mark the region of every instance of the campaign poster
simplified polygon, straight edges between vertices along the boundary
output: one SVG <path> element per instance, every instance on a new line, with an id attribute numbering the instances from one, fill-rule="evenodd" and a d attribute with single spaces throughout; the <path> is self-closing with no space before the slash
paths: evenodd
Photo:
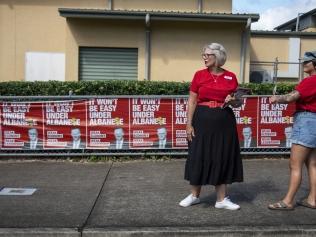
<path id="1" fill-rule="evenodd" d="M 172 99 L 160 98 L 131 98 L 130 107 L 130 140 L 130 149 L 167 149 L 172 148 Z"/>
<path id="2" fill-rule="evenodd" d="M 45 118 L 44 127 L 44 149 L 86 149 L 86 100 L 81 101 L 70 101 L 48 102 L 44 102 L 44 120 Z"/>
<path id="3" fill-rule="evenodd" d="M 1 105 L 1 125 L 2 149 L 13 149 L 34 150 L 38 150 L 43 149 L 43 122 L 42 107 L 42 103 L 30 102 L 3 102 Z"/>
<path id="4" fill-rule="evenodd" d="M 172 126 L 173 124 L 172 143 L 172 147 L 175 148 L 180 148 L 184 149 L 188 147 L 187 137 L 186 132 L 187 117 L 188 103 L 188 98 L 177 98 L 173 99 L 173 119 Z"/>
<path id="5" fill-rule="evenodd" d="M 2 147 L 2 104 L 0 101 L 0 151 Z"/>
<path id="6" fill-rule="evenodd" d="M 129 98 L 96 98 L 88 100 L 88 105 L 87 128 L 87 141 L 88 139 L 87 147 L 91 149 L 101 149 L 124 150 L 129 149 Z"/>
<path id="7" fill-rule="evenodd" d="M 242 106 L 237 108 L 233 108 L 233 109 L 236 119 L 238 134 L 241 148 L 253 148 L 257 147 L 257 123 L 258 101 L 258 97 L 244 97 L 246 98 L 242 98 L 243 102 Z"/>
<path id="8" fill-rule="evenodd" d="M 291 148 L 291 141 L 290 139 L 292 131 L 293 119 L 293 115 L 295 107 L 295 103 L 289 104 L 269 104 L 269 97 L 259 97 L 259 106 L 258 125 L 258 129 L 259 147 L 282 147 Z"/>

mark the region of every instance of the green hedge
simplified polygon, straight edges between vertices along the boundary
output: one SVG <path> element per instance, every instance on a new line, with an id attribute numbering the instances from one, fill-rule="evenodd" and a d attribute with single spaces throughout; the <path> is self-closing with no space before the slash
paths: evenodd
<path id="1" fill-rule="evenodd" d="M 0 96 L 41 96 L 68 95 L 70 90 L 75 95 L 184 95 L 188 94 L 189 82 L 173 82 L 151 81 L 111 81 L 90 81 L 68 82 L 48 81 L 50 82 L 0 82 Z M 243 87 L 251 88 L 254 95 L 270 95 L 272 92 L 273 84 L 250 84 L 252 83 L 240 85 Z M 293 84 L 278 84 L 278 88 L 277 92 L 280 94 L 284 94 L 293 90 L 294 86 Z"/>

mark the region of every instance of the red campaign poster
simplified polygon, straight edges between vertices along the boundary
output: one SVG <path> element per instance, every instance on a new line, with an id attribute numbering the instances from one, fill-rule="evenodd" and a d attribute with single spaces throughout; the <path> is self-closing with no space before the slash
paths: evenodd
<path id="1" fill-rule="evenodd" d="M 1 105 L 1 129 L 2 145 L 2 149 L 15 149 L 36 150 L 43 149 L 43 122 L 42 107 L 42 103 L 20 102 L 3 102 Z"/>
<path id="2" fill-rule="evenodd" d="M 243 98 L 243 103 L 241 107 L 237 108 L 233 108 L 234 113 L 236 118 L 238 134 L 241 148 L 253 148 L 257 147 L 257 123 L 258 101 L 258 97 L 245 97 L 247 98 Z"/>
<path id="3" fill-rule="evenodd" d="M 156 98 L 131 98 L 130 101 L 130 144 L 130 148 L 135 149 L 139 148 L 143 149 L 147 148 L 156 149 L 166 149 L 171 148 L 172 130 L 172 99 Z"/>
<path id="4" fill-rule="evenodd" d="M 44 116 L 45 120 L 44 127 L 44 149 L 86 149 L 86 101 L 84 100 L 82 101 L 70 101 L 48 102 L 44 103 Z"/>
<path id="5" fill-rule="evenodd" d="M 2 147 L 2 104 L 0 101 L 0 151 Z"/>
<path id="6" fill-rule="evenodd" d="M 258 125 L 258 129 L 259 147 L 291 147 L 291 143 L 290 138 L 292 130 L 293 120 L 293 115 L 295 107 L 295 103 L 289 104 L 269 104 L 269 97 L 259 97 L 259 106 Z"/>
<path id="7" fill-rule="evenodd" d="M 125 149 L 129 149 L 129 143 L 128 139 L 129 129 L 129 98 L 97 98 L 95 99 L 89 99 L 87 107 L 88 114 L 87 121 L 87 138 L 88 140 L 87 147 L 93 149 L 112 149 L 116 150 Z"/>
<path id="8" fill-rule="evenodd" d="M 177 98 L 173 99 L 173 120 L 172 125 L 173 123 L 172 143 L 172 147 L 175 148 L 181 148 L 183 149 L 188 147 L 187 137 L 186 132 L 187 114 L 188 104 L 188 98 Z"/>

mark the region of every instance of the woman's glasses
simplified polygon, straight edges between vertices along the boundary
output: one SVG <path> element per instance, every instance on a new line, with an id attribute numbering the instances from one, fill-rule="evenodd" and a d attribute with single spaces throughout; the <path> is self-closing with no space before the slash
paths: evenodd
<path id="1" fill-rule="evenodd" d="M 207 59 L 211 57 L 211 56 L 215 56 L 215 54 L 205 54 L 205 53 L 201 55 L 203 59 Z"/>

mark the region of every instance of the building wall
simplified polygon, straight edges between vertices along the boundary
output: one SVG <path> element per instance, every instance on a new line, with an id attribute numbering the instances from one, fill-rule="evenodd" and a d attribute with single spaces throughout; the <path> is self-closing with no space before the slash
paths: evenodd
<path id="1" fill-rule="evenodd" d="M 279 62 L 287 62 L 289 57 L 289 42 L 288 37 L 272 36 L 251 36 L 250 43 L 251 52 L 250 53 L 250 61 L 259 61 L 274 62 L 277 57 Z M 279 70 L 286 70 L 288 69 L 288 65 L 282 64 L 284 65 L 278 65 L 280 66 Z M 267 66 L 267 69 L 272 69 L 271 67 Z"/>
<path id="2" fill-rule="evenodd" d="M 301 57 L 303 57 L 304 53 L 304 52 L 309 51 L 316 51 L 316 35 L 312 37 L 302 37 L 301 40 Z"/>
<path id="3" fill-rule="evenodd" d="M 242 24 L 229 24 L 193 23 L 189 24 L 179 23 L 153 23 L 152 30 L 152 80 L 190 81 L 195 71 L 204 67 L 204 62 L 201 57 L 202 49 L 205 44 L 216 42 L 223 44 L 227 51 L 228 59 L 224 67 L 234 72 L 239 76 L 240 70 L 240 58 L 241 34 Z"/>
<path id="4" fill-rule="evenodd" d="M 226 47 L 228 54 L 228 59 L 225 68 L 234 72 L 239 75 L 240 64 L 241 24 L 236 24 L 232 25 L 224 24 L 179 23 L 153 22 L 151 29 L 152 34 L 151 49 L 152 56 L 151 65 L 151 80 L 160 81 L 190 81 L 195 71 L 204 67 L 203 59 L 201 58 L 202 48 L 206 43 L 217 42 L 221 43 Z M 109 21 L 72 19 L 68 20 L 67 41 L 67 55 L 72 55 L 66 59 L 66 78 L 69 80 L 77 80 L 79 68 L 78 67 L 78 50 L 80 46 L 103 47 L 130 47 L 139 49 L 138 79 L 142 81 L 145 77 L 145 47 L 145 29 L 142 22 L 137 22 L 131 23 L 119 21 Z"/>
<path id="5" fill-rule="evenodd" d="M 113 9 L 132 10 L 146 10 L 151 9 L 157 11 L 183 11 L 192 12 L 190 11 L 197 12 L 198 10 L 198 0 L 152 0 L 113 0 Z M 202 3 L 203 12 L 219 12 L 232 13 L 232 0 L 203 0 Z"/>
<path id="6" fill-rule="evenodd" d="M 78 73 L 79 71 L 79 47 L 108 47 L 131 48 L 138 48 L 138 80 L 144 80 L 144 68 L 145 62 L 144 57 L 145 53 L 144 45 L 145 47 L 145 30 L 143 22 L 120 21 L 106 20 L 71 19 L 67 21 L 68 27 L 67 26 L 66 47 L 66 80 L 76 81 L 79 77 Z"/>
<path id="7" fill-rule="evenodd" d="M 0 0 L 0 81 L 18 81 L 25 80 L 25 56 L 27 52 L 39 52 L 66 53 L 66 80 L 78 80 L 78 46 L 108 47 L 137 47 L 139 51 L 139 57 L 138 80 L 144 80 L 145 30 L 144 22 L 117 22 L 101 20 L 67 20 L 59 15 L 58 8 L 80 8 L 105 9 L 109 6 L 107 0 Z M 244 24 L 194 23 L 154 23 L 152 29 L 152 49 L 151 76 L 152 80 L 165 80 L 186 81 L 191 79 L 193 71 L 204 66 L 200 56 L 202 46 L 207 43 L 217 41 L 224 44 L 228 51 L 229 56 L 226 67 L 239 75 L 240 59 L 241 31 Z M 150 0 L 113 0 L 114 10 L 119 8 L 139 10 L 142 5 L 148 10 L 164 10 L 197 11 L 197 0 L 176 0 L 170 1 L 162 0 L 158 1 Z M 232 0 L 204 0 L 203 5 L 205 11 L 214 12 L 231 12 Z M 174 70 L 180 66 L 181 70 Z"/>
<path id="8" fill-rule="evenodd" d="M 262 62 L 270 62 L 272 63 L 277 56 L 279 62 L 286 62 L 278 64 L 278 74 L 279 78 L 283 78 L 286 80 L 290 80 L 296 82 L 298 78 L 303 76 L 301 66 L 297 64 L 287 64 L 287 62 L 294 62 L 299 63 L 299 58 L 303 57 L 305 51 L 311 51 L 316 50 L 315 44 L 316 42 L 316 34 L 311 34 L 307 36 L 302 36 L 298 35 L 257 35 L 252 35 L 251 40 L 251 49 L 250 58 L 251 62 L 257 61 Z M 294 48 L 291 44 L 291 39 L 295 39 L 295 41 L 299 41 L 298 49 L 292 49 Z M 263 65 L 258 67 L 260 68 L 268 70 L 273 70 L 273 66 L 271 63 L 271 66 Z M 293 53 L 298 56 L 293 59 L 290 59 L 291 55 L 291 50 L 299 50 Z M 259 66 L 255 64 L 251 64 L 251 67 L 257 67 Z M 287 77 L 286 75 L 296 75 Z"/>
<path id="9" fill-rule="evenodd" d="M 287 61 L 288 59 L 288 38 L 286 37 L 274 36 L 252 36 L 250 41 L 251 43 L 251 61 L 274 61 L 277 56 L 279 60 L 280 61 Z"/>
<path id="10" fill-rule="evenodd" d="M 58 7 L 65 7 L 102 8 L 106 5 L 107 0 L 45 0 L 41 1 L 35 0 L 0 0 L 0 81 L 25 80 L 25 52 L 60 52 L 65 53 L 66 49 L 66 21 L 64 17 L 59 16 Z"/>
<path id="11" fill-rule="evenodd" d="M 15 17 L 15 11 L 11 10 L 10 6 L 6 5 L 0 3 L 0 80 L 3 81 L 15 80 L 16 63 L 15 62 L 16 51 L 15 46 L 15 38 L 16 38 L 15 34 L 16 32 L 15 27 L 16 27 L 14 19 Z"/>
<path id="12" fill-rule="evenodd" d="M 232 11 L 232 1 L 230 0 L 222 0 L 218 1 L 208 0 L 203 0 L 203 11 L 208 12 L 216 12 L 231 13 Z"/>
<path id="13" fill-rule="evenodd" d="M 303 30 L 303 32 L 316 32 L 316 27 L 310 27 L 308 28 Z"/>
<path id="14" fill-rule="evenodd" d="M 289 38 L 300 38 L 300 57 L 303 57 L 304 51 L 311 51 L 316 50 L 316 45 L 315 47 L 316 39 L 316 34 L 312 34 L 309 36 L 295 36 L 265 35 L 256 36 L 256 35 L 251 36 L 251 52 L 250 56 L 252 61 L 273 61 L 277 56 L 279 61 L 288 62 L 289 52 Z"/>

